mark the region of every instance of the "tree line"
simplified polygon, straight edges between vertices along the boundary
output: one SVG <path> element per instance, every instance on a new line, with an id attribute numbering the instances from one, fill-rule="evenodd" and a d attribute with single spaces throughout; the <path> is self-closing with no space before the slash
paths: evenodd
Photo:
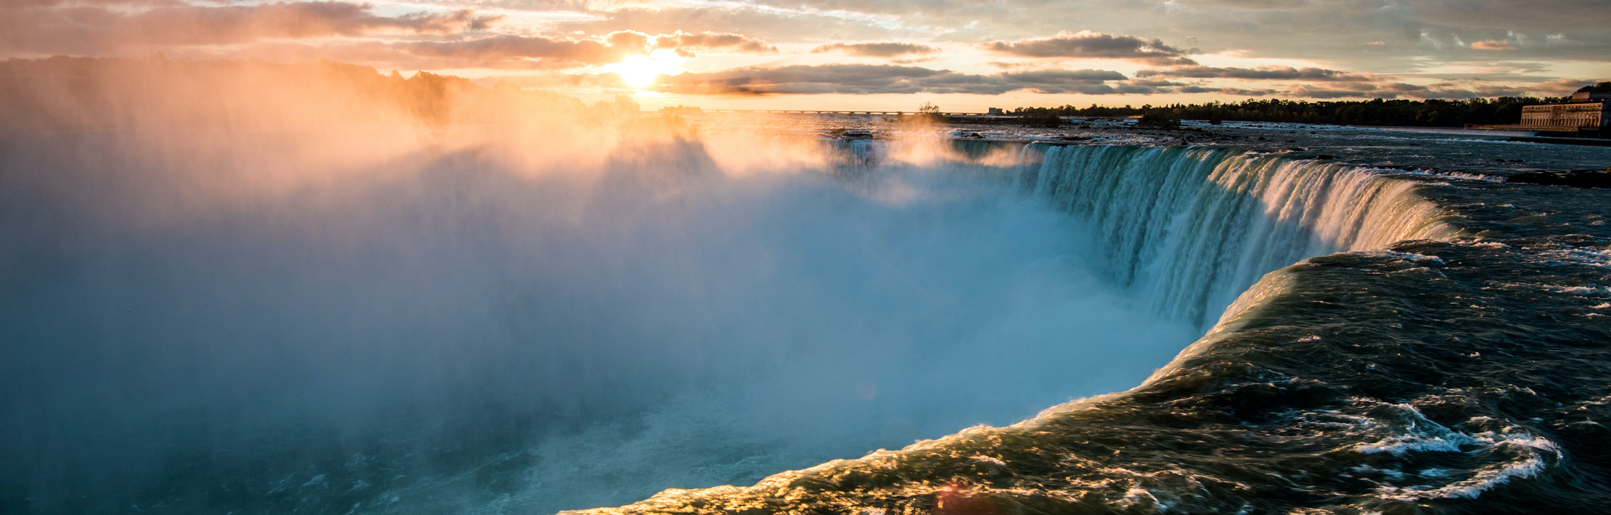
<path id="1" fill-rule="evenodd" d="M 1566 101 L 1558 97 L 1499 97 L 1458 100 L 1385 100 L 1351 101 L 1247 100 L 1237 103 L 1174 104 L 1165 106 L 1115 107 L 1093 105 L 1083 108 L 1067 105 L 1059 107 L 1022 107 L 1011 110 L 1008 114 L 1033 120 L 1046 119 L 1059 116 L 1097 117 L 1141 116 L 1155 120 L 1174 120 L 1243 121 L 1354 125 L 1457 127 L 1468 125 L 1497 125 L 1519 123 L 1524 106 Z M 1583 87 L 1580 91 L 1611 92 L 1611 82 L 1603 82 L 1595 85 Z"/>

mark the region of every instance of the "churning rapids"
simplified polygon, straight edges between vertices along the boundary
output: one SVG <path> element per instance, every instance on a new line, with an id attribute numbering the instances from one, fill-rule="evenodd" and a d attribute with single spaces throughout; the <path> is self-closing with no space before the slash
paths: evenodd
<path id="1" fill-rule="evenodd" d="M 1588 512 L 1611 504 L 1611 430 L 1611 276 L 1603 193 L 1367 166 L 1224 146 L 1082 145 L 1025 140 L 685 139 L 621 147 L 606 159 L 535 163 L 498 148 L 441 143 L 453 135 L 358 130 L 320 135 L 38 132 L 5 143 L 0 181 L 0 512 L 475 513 L 545 512 L 638 502 L 599 513 L 1214 513 Z"/>

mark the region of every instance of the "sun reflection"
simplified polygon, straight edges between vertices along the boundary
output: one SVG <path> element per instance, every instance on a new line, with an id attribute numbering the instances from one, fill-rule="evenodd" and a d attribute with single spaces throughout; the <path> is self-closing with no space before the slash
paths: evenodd
<path id="1" fill-rule="evenodd" d="M 618 63 L 607 65 L 603 68 L 607 71 L 618 74 L 626 85 L 639 89 L 649 87 L 660 75 L 675 75 L 686 71 L 680 66 L 685 59 L 678 55 L 673 50 L 661 49 L 654 51 L 646 56 L 631 56 Z"/>

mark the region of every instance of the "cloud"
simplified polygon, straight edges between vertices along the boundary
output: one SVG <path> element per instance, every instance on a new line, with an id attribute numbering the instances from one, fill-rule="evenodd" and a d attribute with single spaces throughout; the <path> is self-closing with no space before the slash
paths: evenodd
<path id="1" fill-rule="evenodd" d="M 1126 35 L 1112 35 L 1088 31 L 1073 33 L 1063 31 L 1050 38 L 1038 39 L 1025 39 L 1014 42 L 996 41 L 986 44 L 985 48 L 991 51 L 1021 57 L 1046 58 L 1102 58 L 1125 59 L 1162 64 L 1190 65 L 1197 64 L 1186 56 L 1190 51 L 1167 45 L 1157 39 L 1147 39 Z"/>
<path id="2" fill-rule="evenodd" d="M 1300 10 L 1309 6 L 1310 2 L 1306 0 L 1210 0 L 1206 2 L 1217 6 L 1235 9 L 1257 11 L 1291 11 Z"/>
<path id="3" fill-rule="evenodd" d="M 1375 98 L 1394 99 L 1404 97 L 1422 99 L 1464 99 L 1501 96 L 1521 96 L 1525 94 L 1523 89 L 1505 85 L 1441 83 L 1426 85 L 1384 82 L 1379 83 L 1365 82 L 1353 82 L 1351 83 L 1336 83 L 1320 86 L 1301 84 L 1290 86 L 1282 93 L 1286 96 L 1297 98 L 1332 99 L 1347 98 Z"/>
<path id="4" fill-rule="evenodd" d="M 1601 81 L 1585 79 L 1561 79 L 1537 84 L 1531 89 L 1545 96 L 1569 96 L 1574 93 L 1579 89 L 1585 86 L 1593 85 Z"/>
<path id="5" fill-rule="evenodd" d="M 719 49 L 737 52 L 758 54 L 777 53 L 777 48 L 760 40 L 736 33 L 720 33 L 707 31 L 698 33 L 686 33 L 679 30 L 671 34 L 658 35 L 653 38 L 653 47 L 659 49 L 674 49 L 690 55 L 694 49 L 710 50 Z"/>
<path id="6" fill-rule="evenodd" d="M 472 68 L 522 70 L 554 70 L 617 63 L 630 56 L 645 55 L 656 49 L 672 49 L 690 56 L 694 50 L 722 50 L 738 52 L 776 52 L 775 48 L 749 37 L 733 34 L 702 33 L 698 34 L 683 33 L 652 35 L 628 31 L 622 31 L 599 36 L 571 38 L 502 34 L 471 37 L 401 41 L 388 41 L 364 39 L 336 41 L 273 41 L 227 48 L 194 47 L 168 52 L 172 57 L 209 59 L 230 58 L 254 58 L 285 62 L 327 59 L 378 66 L 408 69 L 449 69 Z"/>
<path id="7" fill-rule="evenodd" d="M 753 6 L 734 5 L 718 7 L 695 7 L 627 8 L 604 12 L 590 10 L 588 19 L 561 22 L 553 26 L 556 31 L 594 33 L 629 30 L 653 33 L 673 33 L 680 30 L 710 31 L 720 33 L 740 33 L 763 37 L 769 42 L 836 41 L 899 37 L 932 37 L 934 33 L 891 28 L 874 20 L 812 12 L 789 12 L 776 9 L 761 9 Z"/>
<path id="8" fill-rule="evenodd" d="M 847 94 L 903 94 L 912 93 L 993 95 L 1016 91 L 1045 94 L 1113 95 L 1118 94 L 1147 95 L 1169 93 L 1221 93 L 1239 95 L 1265 95 L 1274 91 L 1221 88 L 1156 79 L 1131 79 L 1116 71 L 1090 69 L 1013 71 L 984 75 L 906 66 L 856 64 L 831 64 L 746 68 L 707 73 L 688 73 L 660 78 L 654 89 L 667 93 L 716 95 Z"/>
<path id="9" fill-rule="evenodd" d="M 397 45 L 400 50 L 419 56 L 433 58 L 447 58 L 461 61 L 461 65 L 494 68 L 506 67 L 521 68 L 531 67 L 523 63 L 502 63 L 498 61 L 518 61 L 541 60 L 548 61 L 546 68 L 563 67 L 567 65 L 594 65 L 618 62 L 627 56 L 644 55 L 655 49 L 673 49 L 686 56 L 692 56 L 695 50 L 721 49 L 748 53 L 776 53 L 777 49 L 759 40 L 737 34 L 704 32 L 651 35 L 629 31 L 619 31 L 605 35 L 600 39 L 561 39 L 536 36 L 499 35 L 468 40 L 415 42 Z"/>
<path id="10" fill-rule="evenodd" d="M 396 45 L 392 47 L 417 56 L 432 58 L 445 58 L 465 61 L 480 62 L 490 67 L 498 67 L 492 61 L 537 59 L 556 61 L 563 64 L 600 64 L 617 62 L 628 55 L 641 55 L 646 53 L 645 46 L 646 41 L 620 37 L 608 38 L 604 42 L 593 40 L 567 40 L 533 36 L 497 35 L 489 37 L 457 41 L 427 41 Z"/>
<path id="11" fill-rule="evenodd" d="M 865 43 L 836 43 L 819 46 L 813 49 L 812 53 L 838 52 L 854 56 L 890 58 L 905 56 L 923 56 L 938 53 L 941 49 L 931 46 L 911 43 L 891 42 L 867 42 Z"/>
<path id="12" fill-rule="evenodd" d="M 1470 44 L 1470 48 L 1478 50 L 1514 50 L 1517 48 L 1508 42 L 1495 40 L 1484 40 L 1482 41 L 1477 41 Z"/>
<path id="13" fill-rule="evenodd" d="M 1595 30 L 1611 26 L 1611 12 L 1607 12 L 1605 2 L 1601 0 L 1553 0 L 1546 2 L 1527 0 L 1492 0 L 1470 1 L 1426 0 L 1404 0 L 1424 21 L 1465 28 L 1505 27 L 1515 29 L 1556 29 L 1573 28 Z"/>
<path id="14" fill-rule="evenodd" d="M 1136 77 L 1210 78 L 1223 78 L 1249 80 L 1295 80 L 1318 81 L 1362 81 L 1375 80 L 1373 76 L 1312 67 L 1299 69 L 1287 66 L 1264 66 L 1252 68 L 1188 66 L 1174 68 L 1141 70 L 1136 73 Z"/>
<path id="15" fill-rule="evenodd" d="M 1393 91 L 1381 90 L 1374 84 L 1362 83 L 1354 84 L 1341 84 L 1322 86 L 1303 84 L 1293 85 L 1287 88 L 1284 93 L 1287 97 L 1300 98 L 1323 99 L 1354 98 L 1386 98 L 1390 99 L 1399 97 L 1399 92 Z"/>
<path id="16" fill-rule="evenodd" d="M 330 1 L 326 2 L 291 2 L 213 7 L 183 5 L 158 7 L 146 10 L 133 10 L 118 6 L 71 4 L 36 4 L 30 8 L 11 9 L 0 26 L 0 49 L 63 53 L 96 53 L 143 46 L 204 45 L 235 44 L 282 38 L 291 39 L 395 33 L 422 35 L 449 35 L 488 29 L 503 18 L 495 15 L 478 15 L 474 10 L 457 10 L 445 13 L 415 13 L 392 17 L 373 14 L 373 4 Z"/>
<path id="17" fill-rule="evenodd" d="M 1122 92 L 1106 82 L 1128 80 L 1121 73 L 1103 70 L 1055 70 L 980 75 L 908 66 L 854 64 L 830 64 L 826 65 L 799 65 L 765 68 L 745 68 L 706 73 L 689 73 L 661 78 L 655 87 L 663 92 L 689 94 L 763 95 L 772 94 L 876 94 L 899 93 L 951 93 L 996 94 L 1019 90 L 1052 93 L 1112 94 Z"/>

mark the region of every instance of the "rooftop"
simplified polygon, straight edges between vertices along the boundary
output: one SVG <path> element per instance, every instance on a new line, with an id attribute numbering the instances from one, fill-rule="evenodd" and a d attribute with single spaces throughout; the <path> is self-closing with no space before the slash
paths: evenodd
<path id="1" fill-rule="evenodd" d="M 1568 101 L 1573 102 L 1607 101 L 1611 99 L 1611 93 L 1603 93 L 1580 91 L 1572 95 Z"/>

